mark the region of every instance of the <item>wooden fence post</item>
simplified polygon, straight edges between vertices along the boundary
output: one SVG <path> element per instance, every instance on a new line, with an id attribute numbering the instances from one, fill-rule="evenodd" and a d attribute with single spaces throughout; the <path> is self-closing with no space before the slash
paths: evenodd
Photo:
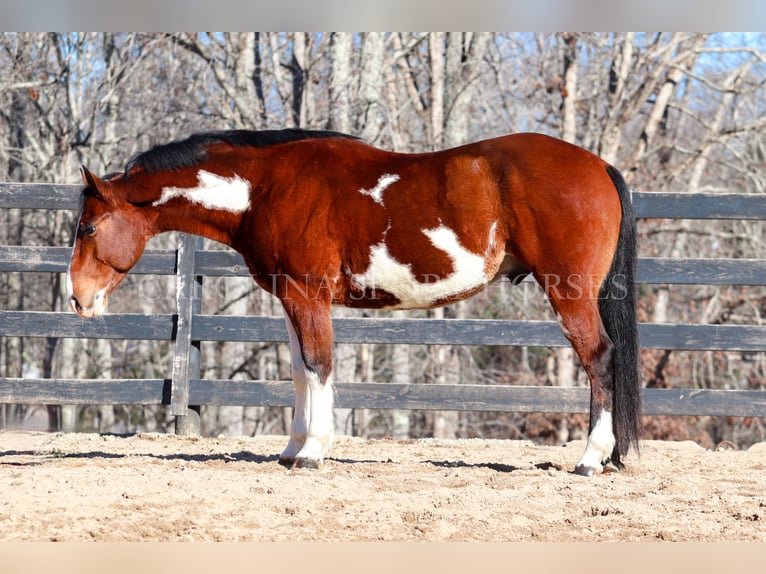
<path id="1" fill-rule="evenodd" d="M 201 290 L 202 276 L 195 276 L 195 250 L 202 247 L 202 238 L 187 234 L 181 234 L 177 254 L 176 276 L 177 280 L 177 317 L 175 329 L 171 387 L 171 414 L 176 416 L 175 425 L 176 434 L 184 436 L 195 436 L 200 434 L 200 425 L 199 406 L 189 406 L 189 379 L 200 379 L 200 341 L 192 341 L 192 317 L 201 311 Z"/>

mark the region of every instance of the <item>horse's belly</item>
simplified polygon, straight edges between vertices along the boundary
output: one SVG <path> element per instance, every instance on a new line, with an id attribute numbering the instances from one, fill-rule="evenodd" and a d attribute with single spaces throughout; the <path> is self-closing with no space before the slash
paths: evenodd
<path id="1" fill-rule="evenodd" d="M 489 260 L 485 256 L 474 253 L 464 248 L 452 230 L 443 226 L 423 232 L 430 238 L 434 246 L 448 254 L 452 264 L 448 274 L 436 268 L 433 273 L 422 273 L 415 275 L 410 264 L 399 261 L 391 255 L 384 242 L 371 247 L 369 265 L 365 272 L 350 275 L 350 282 L 353 291 L 358 294 L 358 306 L 370 306 L 397 309 L 412 309 L 436 307 L 465 298 L 483 289 L 492 280 L 499 262 L 495 263 L 495 252 Z"/>

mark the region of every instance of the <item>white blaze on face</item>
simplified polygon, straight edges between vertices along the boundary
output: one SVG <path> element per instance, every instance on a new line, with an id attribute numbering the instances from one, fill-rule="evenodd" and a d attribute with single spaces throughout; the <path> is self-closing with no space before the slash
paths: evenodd
<path id="1" fill-rule="evenodd" d="M 71 272 L 68 268 L 66 279 L 67 293 L 67 300 L 71 300 L 73 293 L 73 283 L 71 277 Z"/>
<path id="2" fill-rule="evenodd" d="M 371 197 L 377 204 L 383 205 L 383 192 L 392 184 L 400 179 L 399 175 L 393 174 L 382 174 L 380 177 L 375 187 L 368 189 L 360 189 L 359 192 L 364 195 Z"/>
<path id="3" fill-rule="evenodd" d="M 454 231 L 443 225 L 422 231 L 430 240 L 434 247 L 446 253 L 452 262 L 453 272 L 443 280 L 434 275 L 434 281 L 425 276 L 419 281 L 412 272 L 411 265 L 399 262 L 390 254 L 384 241 L 371 247 L 370 264 L 364 274 L 353 274 L 352 279 L 360 289 L 380 289 L 395 296 L 400 301 L 399 308 L 413 308 L 426 307 L 452 296 L 471 291 L 487 282 L 484 257 L 471 252 L 463 247 Z"/>
<path id="4" fill-rule="evenodd" d="M 190 188 L 163 187 L 161 197 L 151 205 L 156 206 L 161 205 L 175 198 L 182 198 L 211 210 L 221 210 L 236 213 L 243 213 L 250 207 L 250 182 L 236 175 L 232 177 L 225 177 L 202 170 L 198 174 L 198 186 Z"/>

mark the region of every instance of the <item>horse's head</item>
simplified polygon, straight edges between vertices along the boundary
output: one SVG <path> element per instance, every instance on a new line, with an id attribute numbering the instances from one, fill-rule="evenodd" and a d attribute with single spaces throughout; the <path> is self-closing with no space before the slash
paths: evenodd
<path id="1" fill-rule="evenodd" d="M 71 308 L 81 317 L 88 318 L 101 316 L 106 309 L 108 296 L 116 287 L 139 259 L 150 236 L 147 219 L 138 207 L 125 200 L 122 194 L 116 192 L 117 181 L 99 179 L 83 167 L 82 174 L 85 185 L 84 201 L 77 228 L 68 276 L 68 298 Z"/>

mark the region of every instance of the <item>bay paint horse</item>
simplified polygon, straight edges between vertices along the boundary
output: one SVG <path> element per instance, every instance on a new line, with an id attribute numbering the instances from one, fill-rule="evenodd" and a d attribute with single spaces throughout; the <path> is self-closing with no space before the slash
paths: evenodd
<path id="1" fill-rule="evenodd" d="M 544 289 L 566 335 L 589 377 L 591 388 L 589 433 L 586 448 L 574 471 L 590 477 L 610 461 L 619 468 L 629 448 L 638 446 L 641 413 L 634 275 L 636 251 L 635 224 L 627 186 L 617 170 L 585 149 L 540 134 L 516 134 L 431 153 L 405 154 L 379 150 L 355 138 L 334 132 L 293 130 L 205 132 L 151 149 L 131 159 L 122 173 L 101 179 L 82 168 L 86 188 L 68 275 L 69 304 L 80 317 L 95 317 L 105 312 L 108 297 L 138 260 L 150 236 L 173 230 L 200 235 L 225 244 L 241 253 L 256 283 L 280 299 L 288 328 L 296 406 L 289 441 L 279 460 L 286 466 L 317 467 L 328 453 L 333 435 L 332 304 L 361 308 L 416 309 L 438 307 L 469 297 L 503 275 L 516 281 L 531 273 Z"/>

